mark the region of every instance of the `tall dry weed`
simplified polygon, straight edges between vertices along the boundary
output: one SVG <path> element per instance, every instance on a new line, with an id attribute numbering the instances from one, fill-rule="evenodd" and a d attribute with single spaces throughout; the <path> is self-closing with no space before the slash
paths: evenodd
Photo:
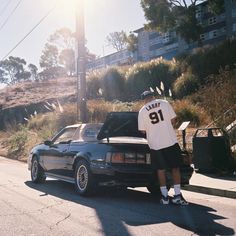
<path id="1" fill-rule="evenodd" d="M 211 119 L 215 121 L 215 125 L 222 127 L 226 126 L 235 120 L 236 116 L 236 70 L 229 71 L 225 70 L 227 71 L 223 71 L 218 75 L 211 79 L 218 82 L 212 82 L 210 81 L 208 85 L 203 88 L 196 94 L 191 98 L 192 102 L 197 104 L 207 110 L 211 118 Z"/>

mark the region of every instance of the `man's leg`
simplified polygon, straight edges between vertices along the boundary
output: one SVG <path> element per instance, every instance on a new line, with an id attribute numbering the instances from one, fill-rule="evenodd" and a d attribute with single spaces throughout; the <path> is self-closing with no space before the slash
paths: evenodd
<path id="1" fill-rule="evenodd" d="M 166 186 L 166 179 L 165 170 L 157 170 L 158 177 L 160 185 L 161 186 Z"/>
<path id="2" fill-rule="evenodd" d="M 159 178 L 160 189 L 162 196 L 160 202 L 162 204 L 169 204 L 168 189 L 167 191 L 166 183 L 166 179 L 165 170 L 157 170 L 158 180 Z"/>
<path id="3" fill-rule="evenodd" d="M 179 168 L 173 168 L 172 171 L 173 180 L 174 186 L 176 184 L 180 184 L 181 183 L 181 179 L 180 170 Z"/>
<path id="4" fill-rule="evenodd" d="M 178 168 L 174 168 L 173 167 L 172 172 L 174 187 L 175 195 L 173 199 L 172 198 L 172 203 L 179 205 L 188 205 L 188 203 L 183 197 L 181 193 L 181 188 L 180 184 L 181 182 L 181 178 L 180 169 Z"/>
<path id="5" fill-rule="evenodd" d="M 174 187 L 175 195 L 177 195 L 181 194 L 180 185 L 181 181 L 181 177 L 179 168 L 173 168 L 172 170 L 172 174 Z"/>

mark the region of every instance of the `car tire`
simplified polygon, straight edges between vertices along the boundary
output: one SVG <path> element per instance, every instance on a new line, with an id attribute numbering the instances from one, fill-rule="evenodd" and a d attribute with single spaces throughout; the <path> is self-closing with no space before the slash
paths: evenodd
<path id="1" fill-rule="evenodd" d="M 82 196 L 88 196 L 95 192 L 96 186 L 95 181 L 90 169 L 89 164 L 86 160 L 79 160 L 76 166 L 75 171 L 75 187 L 77 192 Z"/>
<path id="2" fill-rule="evenodd" d="M 31 168 L 31 178 L 32 182 L 37 183 L 44 183 L 46 179 L 46 177 L 43 169 L 40 165 L 36 157 L 33 157 Z"/>

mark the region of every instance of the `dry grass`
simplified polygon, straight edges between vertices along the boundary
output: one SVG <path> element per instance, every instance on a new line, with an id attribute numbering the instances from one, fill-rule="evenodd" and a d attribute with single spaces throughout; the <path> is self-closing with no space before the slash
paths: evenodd
<path id="1" fill-rule="evenodd" d="M 211 119 L 215 121 L 215 125 L 222 127 L 226 126 L 235 120 L 236 114 L 236 70 L 231 71 L 222 71 L 221 74 L 214 78 L 214 81 L 218 81 L 213 83 L 210 81 L 208 85 L 203 88 L 197 93 L 191 97 L 191 101 L 197 104 L 203 108 L 208 111 Z M 227 111 L 230 109 L 229 113 Z"/>
<path id="2" fill-rule="evenodd" d="M 71 78 L 60 78 L 51 80 L 47 80 L 35 82 L 25 82 L 19 83 L 15 85 L 5 87 L 5 88 L 0 90 L 0 103 L 2 106 L 2 108 L 13 107 L 46 101 L 53 99 L 63 99 L 66 97 L 72 96 L 76 94 L 76 78 Z"/>
<path id="3" fill-rule="evenodd" d="M 190 121 L 190 127 L 197 127 L 199 126 L 208 124 L 211 121 L 210 118 L 205 109 L 200 106 L 196 105 L 195 105 L 188 99 L 185 99 L 181 100 L 177 100 L 173 102 L 173 106 L 177 116 L 175 127 L 179 127 L 182 122 L 185 121 Z"/>

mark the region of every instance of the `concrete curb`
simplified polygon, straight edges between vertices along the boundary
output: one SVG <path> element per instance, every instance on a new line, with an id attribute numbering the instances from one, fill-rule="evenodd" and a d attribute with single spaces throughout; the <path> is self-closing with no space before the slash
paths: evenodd
<path id="1" fill-rule="evenodd" d="M 181 187 L 184 190 L 200 193 L 211 195 L 223 197 L 236 199 L 236 191 L 225 190 L 212 188 L 200 186 L 194 185 L 189 185 Z"/>

